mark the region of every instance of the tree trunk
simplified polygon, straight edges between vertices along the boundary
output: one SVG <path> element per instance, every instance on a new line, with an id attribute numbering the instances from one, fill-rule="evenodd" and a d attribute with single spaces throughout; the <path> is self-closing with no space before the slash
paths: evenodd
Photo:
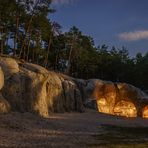
<path id="1" fill-rule="evenodd" d="M 16 12 L 16 28 L 14 40 L 14 44 L 13 55 L 16 56 L 16 45 L 18 37 L 19 23 L 19 12 Z"/>
<path id="2" fill-rule="evenodd" d="M 0 53 L 3 54 L 3 42 L 4 41 L 0 40 Z"/>
<path id="3" fill-rule="evenodd" d="M 30 37 L 28 43 L 27 48 L 27 52 L 26 59 L 28 62 L 29 58 L 30 48 L 30 39 L 31 41 Z"/>
<path id="4" fill-rule="evenodd" d="M 3 36 L 4 30 L 2 25 L 0 29 L 2 29 L 0 31 L 1 35 L 0 44 L 0 53 L 3 54 Z"/>
<path id="5" fill-rule="evenodd" d="M 71 59 L 73 48 L 72 46 L 71 46 L 68 59 L 68 63 L 67 67 L 66 74 L 70 74 L 71 64 Z"/>
<path id="6" fill-rule="evenodd" d="M 58 52 L 56 55 L 55 66 L 54 70 L 58 70 L 59 57 L 59 56 Z"/>
<path id="7" fill-rule="evenodd" d="M 22 45 L 20 52 L 19 57 L 20 59 L 25 45 L 26 43 L 26 38 L 28 33 L 29 33 L 32 21 L 35 14 L 35 10 L 38 5 L 40 1 L 41 0 L 37 0 L 32 12 L 31 18 L 30 18 L 26 32 L 24 40 L 22 44 Z"/>
<path id="8" fill-rule="evenodd" d="M 19 56 L 19 58 L 21 58 L 23 51 L 24 49 L 25 51 L 26 39 L 28 33 L 29 33 L 31 25 L 34 15 L 32 15 L 29 21 L 28 25 L 24 39 L 22 45 Z"/>
<path id="9" fill-rule="evenodd" d="M 45 68 L 47 68 L 48 62 L 49 53 L 52 41 L 52 34 L 51 32 L 49 39 L 48 47 L 47 52 L 44 63 L 46 64 L 44 64 Z"/>
<path id="10" fill-rule="evenodd" d="M 35 60 L 35 48 L 33 48 L 32 59 L 33 63 Z"/>

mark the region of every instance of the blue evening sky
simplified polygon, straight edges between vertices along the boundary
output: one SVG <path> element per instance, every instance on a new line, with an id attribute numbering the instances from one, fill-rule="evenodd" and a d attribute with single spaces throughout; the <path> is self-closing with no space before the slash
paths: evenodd
<path id="1" fill-rule="evenodd" d="M 100 45 L 105 44 L 109 45 L 109 47 L 115 46 L 120 48 L 124 45 L 129 51 L 131 56 L 135 56 L 138 51 L 144 53 L 148 52 L 148 0 L 59 0 L 59 3 L 55 3 L 53 7 L 58 11 L 50 16 L 51 19 L 58 22 L 63 27 L 63 31 L 68 31 L 70 27 L 75 26 L 79 28 L 83 33 L 89 35 L 93 37 L 95 42 L 96 46 Z"/>

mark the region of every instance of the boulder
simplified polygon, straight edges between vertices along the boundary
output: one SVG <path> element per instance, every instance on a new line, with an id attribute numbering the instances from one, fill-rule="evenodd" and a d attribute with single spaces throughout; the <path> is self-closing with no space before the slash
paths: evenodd
<path id="1" fill-rule="evenodd" d="M 100 80 L 98 79 L 91 79 L 87 81 L 87 84 L 85 88 L 86 89 L 85 91 L 86 95 L 85 95 L 88 101 L 89 101 L 88 104 L 90 104 L 90 102 L 93 106 L 91 108 L 97 109 L 100 112 L 111 114 L 113 114 L 114 104 L 115 106 L 115 100 L 117 96 L 115 84 L 114 86 L 114 83 Z M 95 99 L 96 103 L 97 104 L 93 103 L 93 104 L 91 103 L 94 102 Z"/>
<path id="2" fill-rule="evenodd" d="M 144 92 L 137 88 L 129 84 L 123 83 L 116 83 L 105 81 L 94 79 L 92 80 L 88 80 L 87 84 L 85 88 L 86 92 L 85 96 L 87 97 L 87 100 L 96 100 L 97 104 L 97 108 L 99 112 L 115 115 L 130 117 L 135 117 L 139 116 L 148 117 L 148 106 L 147 108 L 148 102 L 148 97 Z M 95 109 L 95 104 L 93 108 Z"/>
<path id="3" fill-rule="evenodd" d="M 21 63 L 20 62 L 20 66 L 26 69 L 35 73 L 43 74 L 44 75 L 48 75 L 49 73 L 49 71 L 43 67 L 39 65 L 34 64 L 25 62 Z"/>
<path id="4" fill-rule="evenodd" d="M 38 65 L 25 62 L 15 61 L 14 59 L 8 58 L 11 59 L 6 61 L 11 61 L 11 62 L 5 62 L 5 66 L 3 66 L 3 68 L 7 77 L 5 80 L 5 84 L 3 89 L 2 92 L 3 95 L 7 100 L 10 104 L 13 111 L 26 112 L 32 112 L 44 117 L 48 117 L 50 112 L 55 112 L 76 111 L 83 111 L 83 104 L 80 91 L 77 86 L 74 82 L 73 79 L 64 75 L 49 71 L 46 69 Z M 15 66 L 11 66 L 12 60 Z M 1 63 L 4 63 L 2 59 L 1 58 Z M 15 69 L 14 67 L 18 67 L 19 69 Z"/>
<path id="5" fill-rule="evenodd" d="M 78 111 L 82 112 L 84 111 L 82 99 L 80 91 L 77 86 L 73 81 L 68 80 L 64 80 L 62 83 L 64 92 L 64 96 L 65 100 L 64 99 L 65 104 L 64 104 L 66 112 L 67 111 Z"/>
<path id="6" fill-rule="evenodd" d="M 13 74 L 15 74 L 19 72 L 19 66 L 16 61 L 17 60 L 11 59 L 13 58 L 1 57 L 0 60 L 0 66 L 1 66 L 5 76 L 5 80 L 6 79 L 10 78 Z"/>
<path id="7" fill-rule="evenodd" d="M 35 113 L 39 115 L 44 117 L 48 117 L 48 111 L 47 100 L 46 83 L 46 77 L 41 74 L 24 70 L 21 75 L 21 82 L 20 80 L 21 87 L 21 91 L 22 97 L 21 95 L 22 100 L 21 103 L 24 111 Z"/>

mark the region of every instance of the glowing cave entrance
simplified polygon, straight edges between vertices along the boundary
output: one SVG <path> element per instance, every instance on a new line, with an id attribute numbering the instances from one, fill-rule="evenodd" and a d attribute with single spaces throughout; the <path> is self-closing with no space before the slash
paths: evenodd
<path id="1" fill-rule="evenodd" d="M 128 117 L 137 117 L 137 111 L 135 105 L 131 102 L 123 100 L 122 100 L 116 104 L 114 108 L 114 114 L 116 115 Z"/>
<path id="2" fill-rule="evenodd" d="M 145 106 L 142 112 L 142 117 L 144 118 L 148 118 L 148 105 L 146 106 Z"/>
<path id="3" fill-rule="evenodd" d="M 110 114 L 110 108 L 105 98 L 101 98 L 97 100 L 97 104 L 99 112 L 104 113 Z"/>
<path id="4" fill-rule="evenodd" d="M 135 105 L 131 102 L 123 100 L 119 101 L 115 106 L 114 109 L 113 106 L 113 105 L 108 103 L 106 99 L 105 98 L 101 98 L 97 100 L 97 104 L 99 112 L 104 113 L 116 115 L 120 116 L 131 117 L 137 117 L 137 111 Z M 147 118 L 148 116 L 148 105 L 147 107 Z M 112 109 L 112 107 L 113 108 L 113 112 Z"/>

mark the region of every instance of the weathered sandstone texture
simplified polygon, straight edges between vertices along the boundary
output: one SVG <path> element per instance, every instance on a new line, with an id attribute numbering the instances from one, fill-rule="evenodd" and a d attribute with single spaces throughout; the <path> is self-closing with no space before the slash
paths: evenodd
<path id="1" fill-rule="evenodd" d="M 48 117 L 50 112 L 69 112 L 74 111 L 83 112 L 85 107 L 96 109 L 100 112 L 115 115 L 130 117 L 135 117 L 139 116 L 143 117 L 148 118 L 148 99 L 147 95 L 137 88 L 129 84 L 123 83 L 116 83 L 104 81 L 97 79 L 84 80 L 76 79 L 70 77 L 62 74 L 53 72 L 46 69 L 38 65 L 29 63 L 19 60 L 8 57 L 1 56 L 0 59 L 0 113 L 6 113 L 10 111 L 28 112 L 35 113 L 39 115 L 44 117 Z"/>

